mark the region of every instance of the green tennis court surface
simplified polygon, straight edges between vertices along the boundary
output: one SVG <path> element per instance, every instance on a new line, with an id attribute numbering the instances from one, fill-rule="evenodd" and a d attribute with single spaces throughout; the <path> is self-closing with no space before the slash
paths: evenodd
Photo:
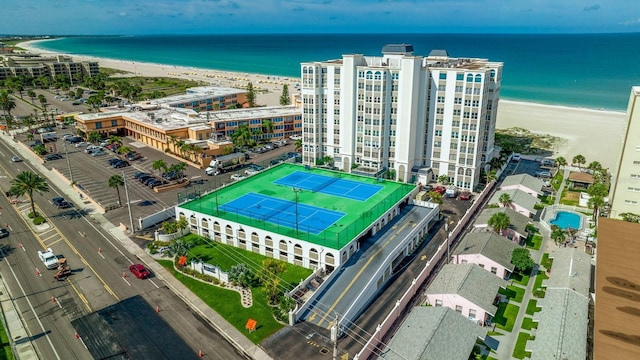
<path id="1" fill-rule="evenodd" d="M 415 185 L 399 183 L 315 168 L 306 169 L 302 166 L 291 164 L 281 164 L 272 168 L 180 205 L 178 207 L 217 217 L 335 249 L 340 249 L 357 236 L 379 217 L 414 189 Z M 292 174 L 299 173 L 293 176 L 318 175 L 315 179 L 329 178 L 338 180 L 324 182 L 324 188 L 317 182 L 312 190 L 298 188 L 293 192 L 290 183 Z M 341 197 L 335 185 L 339 181 L 343 184 L 349 184 L 349 189 Z M 273 211 L 279 207 L 288 214 L 274 216 Z M 252 200 L 259 200 L 260 204 L 267 207 L 264 212 L 256 206 L 257 202 Z M 296 231 L 295 207 L 297 199 L 298 217 Z M 255 198 L 251 200 L 248 194 L 254 194 Z M 359 196 L 358 188 L 364 189 Z M 312 217 L 308 211 L 315 212 Z M 325 187 L 330 191 L 324 192 Z"/>

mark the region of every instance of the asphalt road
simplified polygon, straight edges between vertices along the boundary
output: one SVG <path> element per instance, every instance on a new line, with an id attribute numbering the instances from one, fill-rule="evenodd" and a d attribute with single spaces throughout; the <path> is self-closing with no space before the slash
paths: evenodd
<path id="1" fill-rule="evenodd" d="M 31 341 L 43 359 L 76 359 L 99 358 L 105 347 L 113 349 L 110 358 L 123 358 L 132 354 L 134 358 L 175 358 L 178 351 L 182 358 L 197 358 L 198 350 L 225 359 L 244 359 L 236 350 L 172 293 L 167 288 L 161 279 L 154 277 L 144 280 L 135 279 L 128 271 L 128 265 L 139 261 L 123 250 L 121 245 L 107 232 L 101 228 L 97 219 L 83 212 L 83 204 L 77 204 L 74 209 L 59 210 L 48 200 L 63 193 L 50 181 L 51 190 L 43 195 L 33 195 L 38 210 L 47 220 L 47 225 L 38 228 L 30 226 L 23 214 L 29 212 L 30 206 L 28 200 L 12 205 L 5 196 L 0 196 L 2 219 L 11 232 L 1 243 L 6 245 L 6 256 L 0 264 L 0 270 L 9 288 L 14 302 L 19 308 L 30 337 L 19 341 Z M 35 167 L 27 161 L 14 163 L 9 160 L 13 151 L 0 141 L 0 189 L 4 192 L 10 187 L 10 181 L 18 172 L 26 170 L 37 172 Z M 35 253 L 50 246 L 57 255 L 65 257 L 73 273 L 62 282 L 53 278 L 54 270 L 46 270 Z M 75 337 L 76 331 L 86 344 L 87 348 Z"/>

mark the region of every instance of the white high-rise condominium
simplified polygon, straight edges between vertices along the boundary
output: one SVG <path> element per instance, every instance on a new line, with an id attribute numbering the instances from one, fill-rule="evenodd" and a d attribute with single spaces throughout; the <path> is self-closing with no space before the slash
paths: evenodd
<path id="1" fill-rule="evenodd" d="M 460 189 L 473 189 L 480 177 L 480 170 L 494 155 L 494 134 L 503 64 L 482 59 L 449 57 L 446 51 L 435 50 L 427 57 L 413 55 L 413 45 L 393 44 L 382 47 L 383 56 L 343 55 L 342 59 L 302 63 L 303 147 L 303 163 L 311 165 L 333 162 L 334 166 L 344 171 L 374 176 L 385 174 L 398 181 L 415 182 L 429 174 L 427 180 L 435 180 L 444 175 Z"/>
<path id="2" fill-rule="evenodd" d="M 628 105 L 626 122 L 623 134 L 621 153 L 611 192 L 610 205 L 611 203 L 610 217 L 620 219 L 624 217 L 621 215 L 626 213 L 631 214 L 640 215 L 640 108 L 640 86 L 632 87 Z"/>

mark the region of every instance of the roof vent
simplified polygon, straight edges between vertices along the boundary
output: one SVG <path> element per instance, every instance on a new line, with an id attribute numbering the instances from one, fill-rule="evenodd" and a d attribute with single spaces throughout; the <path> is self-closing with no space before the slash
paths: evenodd
<path id="1" fill-rule="evenodd" d="M 414 50 L 413 45 L 409 44 L 388 44 L 383 46 L 382 51 L 383 55 L 406 55 L 410 56 L 413 55 Z"/>

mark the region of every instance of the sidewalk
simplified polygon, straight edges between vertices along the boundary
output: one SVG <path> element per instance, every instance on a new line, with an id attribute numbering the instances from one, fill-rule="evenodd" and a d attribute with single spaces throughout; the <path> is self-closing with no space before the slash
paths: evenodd
<path id="1" fill-rule="evenodd" d="M 13 140 L 11 136 L 3 132 L 0 138 L 10 147 L 14 148 L 16 152 L 20 154 L 24 161 L 28 161 L 51 183 L 61 190 L 73 203 L 82 205 L 88 212 L 90 217 L 94 219 L 102 229 L 109 233 L 131 254 L 143 262 L 160 278 L 165 282 L 170 289 L 196 312 L 205 319 L 240 352 L 253 359 L 260 360 L 270 360 L 269 355 L 257 345 L 248 340 L 245 336 L 196 296 L 185 286 L 177 280 L 164 268 L 157 263 L 146 251 L 135 244 L 123 231 L 120 227 L 112 224 L 91 205 L 86 205 L 85 200 L 70 186 L 70 182 L 66 181 L 43 166 L 41 160 L 30 152 L 26 152 Z M 13 321 L 7 324 L 8 330 L 13 338 L 21 331 L 27 336 L 26 331 L 22 326 L 21 321 Z M 20 359 L 38 359 L 34 351 L 34 357 L 24 357 L 20 351 Z M 18 313 L 14 311 L 14 317 L 19 320 Z M 1 301 L 4 310 L 5 301 Z"/>
<path id="2" fill-rule="evenodd" d="M 0 279 L 0 303 L 3 315 L 2 321 L 8 336 L 15 358 L 22 360 L 37 360 L 39 357 L 23 324 L 20 316 L 21 312 L 15 305 L 13 301 L 13 297 L 6 286 L 4 279 Z"/>

